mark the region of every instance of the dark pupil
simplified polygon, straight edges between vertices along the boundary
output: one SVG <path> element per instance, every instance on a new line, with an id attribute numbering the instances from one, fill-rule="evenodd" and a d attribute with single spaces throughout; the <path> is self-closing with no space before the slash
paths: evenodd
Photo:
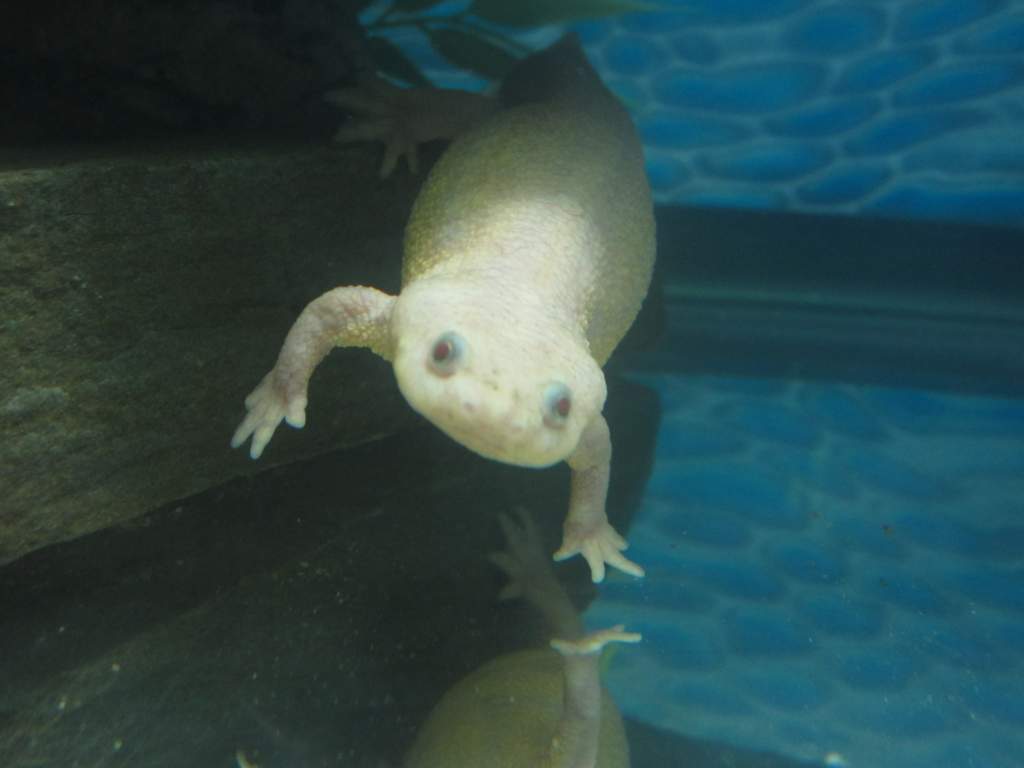
<path id="1" fill-rule="evenodd" d="M 436 344 L 433 350 L 433 358 L 435 362 L 444 362 L 451 356 L 452 350 L 452 342 L 444 340 L 436 343 Z"/>
<path id="2" fill-rule="evenodd" d="M 566 397 L 562 397 L 557 400 L 556 405 L 556 411 L 562 418 L 567 417 L 570 411 L 570 400 Z"/>

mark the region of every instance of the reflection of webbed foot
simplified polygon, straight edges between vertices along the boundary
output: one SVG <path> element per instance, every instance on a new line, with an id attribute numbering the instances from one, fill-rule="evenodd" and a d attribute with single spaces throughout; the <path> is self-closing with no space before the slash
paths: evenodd
<path id="1" fill-rule="evenodd" d="M 569 640 L 556 638 L 551 640 L 550 646 L 564 656 L 590 655 L 598 653 L 608 644 L 613 642 L 632 643 L 639 643 L 643 637 L 638 633 L 624 632 L 624 625 L 617 625 L 610 628 L 596 631 L 575 640 Z"/>
<path id="2" fill-rule="evenodd" d="M 593 582 L 598 583 L 604 580 L 605 572 L 605 563 L 627 574 L 641 578 L 645 573 L 642 567 L 626 558 L 622 553 L 629 545 L 614 529 L 603 515 L 592 526 L 582 524 L 578 521 L 567 520 L 563 533 L 562 546 L 554 553 L 554 559 L 559 561 L 567 559 L 577 554 L 581 554 L 589 565 Z"/>
<path id="3" fill-rule="evenodd" d="M 529 512 L 520 506 L 515 511 L 515 519 L 505 513 L 498 517 L 506 542 L 505 550 L 488 556 L 491 562 L 504 572 L 509 580 L 498 597 L 502 600 L 525 598 L 529 599 L 551 591 L 561 589 L 553 572 L 539 532 Z"/>

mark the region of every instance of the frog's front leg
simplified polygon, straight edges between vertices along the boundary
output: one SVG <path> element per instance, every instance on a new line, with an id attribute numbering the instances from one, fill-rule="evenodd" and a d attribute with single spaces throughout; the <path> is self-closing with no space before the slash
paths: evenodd
<path id="1" fill-rule="evenodd" d="M 274 367 L 244 401 L 248 413 L 234 433 L 230 446 L 237 448 L 251 436 L 250 456 L 254 459 L 259 457 L 282 419 L 293 427 L 300 428 L 305 424 L 308 382 L 316 366 L 334 346 L 368 347 L 386 359 L 391 357 L 389 326 L 394 297 L 370 287 L 355 286 L 336 288 L 322 295 L 307 305 L 288 333 Z"/>
<path id="2" fill-rule="evenodd" d="M 614 530 L 608 521 L 605 509 L 611 458 L 611 444 L 608 426 L 603 416 L 599 414 L 584 431 L 575 450 L 566 460 L 572 470 L 569 511 L 563 527 L 563 543 L 554 556 L 556 560 L 563 560 L 580 553 L 589 564 L 593 583 L 603 582 L 606 563 L 630 575 L 641 577 L 645 572 L 640 566 L 627 559 L 622 553 L 628 546 L 627 542 Z"/>

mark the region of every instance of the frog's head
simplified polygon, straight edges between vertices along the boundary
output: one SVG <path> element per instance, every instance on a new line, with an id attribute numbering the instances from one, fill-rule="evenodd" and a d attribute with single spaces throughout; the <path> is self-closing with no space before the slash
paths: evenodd
<path id="1" fill-rule="evenodd" d="M 549 322 L 545 325 L 543 313 L 528 313 L 507 296 L 487 296 L 447 281 L 426 279 L 409 285 L 398 299 L 392 316 L 393 364 L 399 388 L 411 406 L 455 440 L 485 457 L 512 464 L 537 467 L 550 465 L 568 457 L 574 450 L 584 429 L 602 410 L 607 393 L 603 373 L 581 340 Z"/>

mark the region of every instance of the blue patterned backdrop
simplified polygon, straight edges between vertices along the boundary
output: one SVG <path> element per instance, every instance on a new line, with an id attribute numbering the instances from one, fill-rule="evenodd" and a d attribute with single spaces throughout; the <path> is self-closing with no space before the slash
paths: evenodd
<path id="1" fill-rule="evenodd" d="M 1022 400 L 813 379 L 749 379 L 681 373 L 661 364 L 660 372 L 631 375 L 658 392 L 663 411 L 652 474 L 629 529 L 630 555 L 648 569 L 642 581 L 611 574 L 585 616 L 594 628 L 621 622 L 644 634 L 644 643 L 617 653 L 606 680 L 626 716 L 695 738 L 750 748 L 829 768 L 1015 768 L 1024 765 L 1024 416 Z M 646 145 L 649 174 L 659 201 L 754 208 L 925 217 L 1024 225 L 1024 0 L 676 0 L 671 10 L 575 24 L 593 63 L 632 110 Z M 449 66 L 420 32 L 404 27 L 388 34 L 440 85 L 478 89 L 486 82 Z M 685 359 L 690 315 L 670 302 L 661 354 Z M 516 36 L 531 48 L 552 42 L 564 29 L 544 28 Z M 442 15 L 467 3 L 447 3 L 435 11 Z"/>
<path id="2" fill-rule="evenodd" d="M 634 113 L 646 146 L 650 178 L 659 201 L 754 208 L 933 217 L 1024 225 L 1024 0 L 666 0 L 663 11 L 633 14 L 575 24 L 593 63 Z M 481 88 L 483 81 L 454 70 L 417 31 L 401 28 L 388 33 L 440 85 Z M 565 30 L 547 27 L 517 36 L 531 47 L 547 44 Z M 466 4 L 446 3 L 436 11 L 441 13 Z"/>

